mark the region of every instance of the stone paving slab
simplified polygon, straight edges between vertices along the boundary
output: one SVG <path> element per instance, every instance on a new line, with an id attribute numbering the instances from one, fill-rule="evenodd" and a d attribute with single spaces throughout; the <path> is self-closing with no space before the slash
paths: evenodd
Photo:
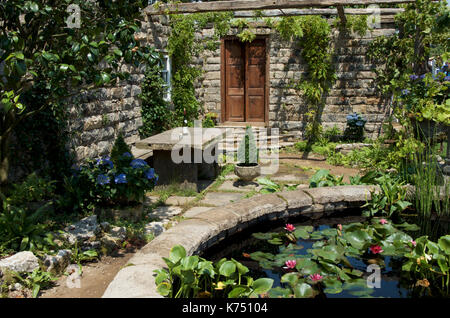
<path id="1" fill-rule="evenodd" d="M 287 175 L 275 176 L 269 178 L 272 180 L 278 182 L 296 182 L 301 183 L 305 181 L 305 180 L 309 180 L 309 177 L 305 175 L 305 176 L 294 175 L 290 174 L 291 175 Z"/>
<path id="2" fill-rule="evenodd" d="M 196 216 L 199 214 L 212 209 L 212 207 L 205 207 L 197 206 L 199 207 L 195 207 L 191 208 L 184 213 L 183 216 L 187 218 L 191 218 Z"/>
<path id="3" fill-rule="evenodd" d="M 244 191 L 246 192 L 254 190 L 258 191 L 263 187 L 260 185 L 256 182 L 245 182 L 241 180 L 238 180 L 234 181 L 228 180 L 223 183 L 219 188 L 219 190 L 224 191 Z"/>
<path id="4" fill-rule="evenodd" d="M 212 192 L 208 192 L 202 200 L 198 202 L 199 204 L 208 205 L 218 206 L 222 206 L 229 203 L 233 201 L 237 201 L 243 197 L 243 193 Z"/>
<path id="5" fill-rule="evenodd" d="M 144 204 L 148 205 L 152 205 L 157 203 L 158 202 L 160 197 L 159 196 L 147 195 L 146 195 L 144 199 Z"/>
<path id="6" fill-rule="evenodd" d="M 197 198 L 195 197 L 191 197 L 175 196 L 171 196 L 166 200 L 164 204 L 168 206 L 180 206 L 185 205 L 192 202 Z"/>
<path id="7" fill-rule="evenodd" d="M 174 206 L 160 206 L 156 208 L 151 211 L 150 216 L 155 217 L 157 217 L 161 219 L 166 219 L 172 217 L 173 217 L 182 213 L 182 208 Z"/>

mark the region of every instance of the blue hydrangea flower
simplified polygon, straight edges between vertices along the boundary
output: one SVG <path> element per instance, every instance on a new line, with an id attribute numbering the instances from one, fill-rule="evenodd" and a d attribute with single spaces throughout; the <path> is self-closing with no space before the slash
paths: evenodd
<path id="1" fill-rule="evenodd" d="M 101 158 L 97 159 L 96 164 L 99 165 L 108 165 L 111 170 L 114 166 L 112 161 L 111 161 L 109 156 L 108 156 Z"/>
<path id="2" fill-rule="evenodd" d="M 364 122 L 362 121 L 358 121 L 357 120 L 356 125 L 360 127 L 364 126 Z"/>
<path id="3" fill-rule="evenodd" d="M 145 171 L 145 175 L 147 179 L 151 179 L 155 178 L 155 173 L 153 172 L 155 172 L 153 168 L 151 168 Z"/>
<path id="4" fill-rule="evenodd" d="M 123 184 L 127 183 L 126 175 L 123 173 L 115 176 L 115 180 L 114 180 L 116 184 Z"/>
<path id="5" fill-rule="evenodd" d="M 96 181 L 97 184 L 102 185 L 109 184 L 110 182 L 110 178 L 107 176 L 103 174 L 99 174 Z"/>
<path id="6" fill-rule="evenodd" d="M 425 78 L 425 74 L 423 74 L 418 77 L 423 80 Z"/>
<path id="7" fill-rule="evenodd" d="M 444 81 L 450 81 L 450 76 L 445 76 Z"/>
<path id="8" fill-rule="evenodd" d="M 407 89 L 403 89 L 402 92 L 403 95 L 407 95 L 411 92 Z"/>
<path id="9" fill-rule="evenodd" d="M 133 168 L 140 168 L 148 166 L 147 162 L 145 160 L 139 159 L 135 159 L 131 161 L 130 166 Z"/>
<path id="10" fill-rule="evenodd" d="M 129 152 L 126 152 L 122 154 L 123 157 L 127 157 L 131 158 L 132 156 L 133 155 Z"/>
<path id="11" fill-rule="evenodd" d="M 410 75 L 409 78 L 414 81 L 415 80 L 416 80 L 420 77 L 414 74 L 412 75 Z"/>
<path id="12" fill-rule="evenodd" d="M 156 185 L 159 178 L 157 174 L 154 179 L 154 184 Z"/>

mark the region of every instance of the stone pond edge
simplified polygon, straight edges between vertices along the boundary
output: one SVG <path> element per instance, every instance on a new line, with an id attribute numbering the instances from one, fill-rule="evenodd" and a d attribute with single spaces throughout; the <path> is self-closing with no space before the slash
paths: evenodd
<path id="1" fill-rule="evenodd" d="M 184 246 L 188 255 L 198 254 L 219 242 L 259 222 L 271 221 L 303 215 L 314 219 L 324 216 L 328 212 L 361 206 L 371 199 L 371 191 L 379 191 L 377 186 L 358 185 L 356 186 L 342 186 L 314 188 L 258 195 L 206 211 L 184 220 L 155 238 L 135 254 L 128 262 L 116 275 L 103 294 L 102 298 L 161 298 L 162 296 L 157 292 L 154 277 L 154 270 L 164 268 L 165 264 L 161 257 L 168 257 L 171 248 L 178 244 Z"/>

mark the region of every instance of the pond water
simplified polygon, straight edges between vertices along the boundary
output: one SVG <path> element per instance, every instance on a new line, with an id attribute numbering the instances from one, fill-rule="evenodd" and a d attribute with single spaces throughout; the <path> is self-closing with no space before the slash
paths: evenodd
<path id="1" fill-rule="evenodd" d="M 337 224 L 346 224 L 364 221 L 362 217 L 356 215 L 361 211 L 347 211 L 343 217 L 343 212 L 339 212 L 340 217 L 331 217 L 314 221 L 290 220 L 286 222 L 277 221 L 255 227 L 237 235 L 204 252 L 202 256 L 212 261 L 217 261 L 223 258 L 232 258 L 242 263 L 250 269 L 250 276 L 254 278 L 268 277 L 274 280 L 273 288 L 279 287 L 286 288 L 288 283 L 281 283 L 281 277 L 290 271 L 280 266 L 273 268 L 265 268 L 264 264 L 248 256 L 256 252 L 270 253 L 274 255 L 280 254 L 287 245 L 273 245 L 264 240 L 255 238 L 252 233 L 263 233 L 284 232 L 285 223 L 291 223 L 297 228 L 307 225 L 312 225 L 315 231 L 323 231 L 329 229 L 336 229 Z M 375 261 L 366 255 L 359 257 L 346 256 L 353 268 L 363 273 L 358 286 L 346 288 L 339 292 L 322 292 L 317 297 L 338 298 L 377 297 L 400 298 L 409 298 L 411 293 L 408 287 L 409 282 L 401 278 L 401 272 L 402 260 L 396 257 L 378 255 L 377 264 L 382 264 L 380 273 L 381 275 L 380 288 L 368 288 L 365 282 L 369 276 L 373 274 L 373 270 L 367 273 L 368 266 Z M 293 259 L 300 259 L 308 254 L 308 249 L 313 249 L 313 244 L 320 240 L 310 239 L 297 239 L 294 248 L 289 249 Z"/>

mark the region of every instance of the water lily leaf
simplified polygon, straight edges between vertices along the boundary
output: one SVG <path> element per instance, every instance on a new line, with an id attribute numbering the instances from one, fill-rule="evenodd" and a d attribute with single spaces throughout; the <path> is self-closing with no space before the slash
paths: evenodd
<path id="1" fill-rule="evenodd" d="M 219 271 L 219 273 L 224 276 L 227 277 L 231 276 L 236 270 L 236 265 L 234 262 L 230 261 L 226 261 L 220 266 Z"/>
<path id="2" fill-rule="evenodd" d="M 323 238 L 323 235 L 319 233 L 321 232 L 314 232 L 310 235 L 310 239 L 317 240 L 319 240 Z"/>
<path id="3" fill-rule="evenodd" d="M 270 298 L 286 298 L 290 296 L 291 294 L 290 290 L 281 287 L 277 287 L 271 289 L 268 294 Z"/>
<path id="4" fill-rule="evenodd" d="M 438 240 L 438 244 L 440 248 L 444 251 L 446 255 L 450 255 L 450 235 L 445 235 L 447 236 L 443 236 Z"/>
<path id="5" fill-rule="evenodd" d="M 321 234 L 327 237 L 333 237 L 337 236 L 337 229 L 331 228 L 327 228 L 329 229 L 325 229 L 321 231 Z"/>
<path id="6" fill-rule="evenodd" d="M 317 263 L 311 260 L 312 259 L 302 258 L 304 259 L 299 259 L 297 260 L 296 269 L 304 275 L 308 275 L 316 273 L 319 271 L 319 267 Z"/>
<path id="7" fill-rule="evenodd" d="M 283 241 L 281 239 L 277 238 L 273 238 L 273 239 L 266 241 L 269 243 L 275 245 L 279 245 L 283 244 Z"/>
<path id="8" fill-rule="evenodd" d="M 357 231 L 347 232 L 344 233 L 344 237 L 347 241 L 350 244 L 355 248 L 360 250 L 363 249 L 363 248 L 366 243 L 371 241 L 371 238 L 367 232 L 360 230 L 355 230 Z"/>
<path id="9" fill-rule="evenodd" d="M 263 240 L 267 240 L 272 239 L 273 236 L 277 234 L 275 233 L 254 233 L 251 235 L 257 239 Z"/>
<path id="10" fill-rule="evenodd" d="M 307 239 L 311 236 L 305 228 L 297 228 L 293 233 L 297 239 Z"/>
<path id="11" fill-rule="evenodd" d="M 305 283 L 299 283 L 293 288 L 295 297 L 300 298 L 309 298 L 313 296 L 314 294 L 314 292 L 312 288 L 309 284 Z"/>
<path id="12" fill-rule="evenodd" d="M 262 267 L 264 269 L 268 269 L 270 270 L 274 268 L 274 266 L 273 262 L 267 261 L 268 260 L 264 260 L 259 263 L 260 267 Z"/>
<path id="13" fill-rule="evenodd" d="M 405 231 L 416 231 L 420 230 L 420 227 L 418 225 L 414 224 L 410 224 L 406 222 L 400 224 L 396 224 L 396 227 Z"/>
<path id="14" fill-rule="evenodd" d="M 269 278 L 262 278 L 255 280 L 252 285 L 253 288 L 255 293 L 260 294 L 266 293 L 272 288 L 274 280 Z"/>
<path id="15" fill-rule="evenodd" d="M 394 233 L 387 237 L 385 241 L 391 243 L 397 241 L 406 242 L 410 242 L 412 239 L 412 237 L 404 232 L 399 231 L 395 233 Z"/>
<path id="16" fill-rule="evenodd" d="M 283 283 L 287 283 L 291 286 L 295 286 L 298 282 L 299 279 L 298 274 L 299 273 L 288 273 L 282 276 L 280 281 Z"/>
<path id="17" fill-rule="evenodd" d="M 273 260 L 275 256 L 274 255 L 270 253 L 266 253 L 259 251 L 255 252 L 250 254 L 250 258 L 256 261 L 271 260 Z"/>

